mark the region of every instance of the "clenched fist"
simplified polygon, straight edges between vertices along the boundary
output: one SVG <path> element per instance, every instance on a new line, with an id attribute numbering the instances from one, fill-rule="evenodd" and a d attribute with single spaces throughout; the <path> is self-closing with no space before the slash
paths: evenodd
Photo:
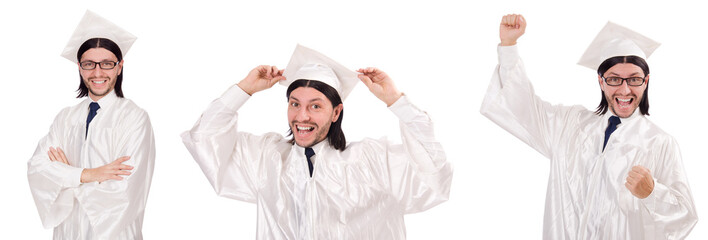
<path id="1" fill-rule="evenodd" d="M 526 26 L 526 22 L 522 15 L 518 14 L 508 14 L 503 17 L 500 24 L 500 37 L 502 46 L 511 46 L 516 44 L 517 39 L 523 35 L 525 31 Z"/>
<path id="2" fill-rule="evenodd" d="M 628 174 L 625 185 L 630 191 L 633 195 L 641 199 L 648 197 L 652 193 L 654 186 L 654 181 L 652 176 L 649 170 L 641 166 L 634 166 Z"/>

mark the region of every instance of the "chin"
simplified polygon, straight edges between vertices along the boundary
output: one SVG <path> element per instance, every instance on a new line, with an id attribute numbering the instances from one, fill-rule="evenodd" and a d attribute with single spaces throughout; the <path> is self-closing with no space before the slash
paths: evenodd
<path id="1" fill-rule="evenodd" d="M 627 118 L 631 116 L 637 109 L 638 108 L 635 108 L 630 111 L 625 111 L 619 112 L 614 109 L 613 110 L 612 112 L 617 116 L 621 118 Z"/>
<path id="2" fill-rule="evenodd" d="M 312 146 L 313 144 L 310 142 L 298 141 L 296 138 L 295 142 L 297 145 L 304 148 Z"/>

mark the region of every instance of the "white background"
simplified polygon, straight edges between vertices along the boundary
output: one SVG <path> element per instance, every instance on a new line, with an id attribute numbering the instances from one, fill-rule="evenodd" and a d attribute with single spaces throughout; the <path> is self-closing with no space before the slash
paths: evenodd
<path id="1" fill-rule="evenodd" d="M 140 37 L 125 58 L 124 93 L 150 114 L 156 137 L 157 151 L 156 166 L 143 227 L 145 239 L 254 239 L 257 206 L 216 196 L 203 174 L 182 144 L 178 134 L 190 128 L 208 104 L 256 65 L 269 64 L 284 68 L 297 42 L 320 51 L 353 69 L 375 65 L 390 74 L 400 89 L 435 119 L 437 135 L 455 168 L 450 200 L 428 211 L 406 216 L 408 239 L 541 239 L 545 195 L 550 161 L 479 114 L 479 107 L 497 61 L 498 23 L 505 13 L 524 13 L 529 25 L 518 45 L 538 95 L 551 103 L 580 104 L 592 110 L 600 101 L 595 72 L 575 64 L 596 33 L 610 19 L 664 43 L 649 60 L 652 72 L 650 119 L 678 139 L 700 219 L 708 205 L 708 182 L 706 148 L 706 37 L 705 7 L 686 1 L 496 1 L 488 3 L 470 3 L 450 1 L 402 2 L 366 1 L 253 1 L 246 3 L 199 2 L 97 1 L 74 1 L 67 3 L 28 1 L 0 4 L 0 99 L 2 115 L 0 126 L 3 170 L 0 176 L 0 239 L 51 239 L 51 230 L 43 230 L 27 183 L 26 164 L 56 115 L 64 107 L 79 103 L 74 91 L 78 85 L 78 67 L 58 56 L 87 7 Z M 345 102 L 344 130 L 349 141 L 386 136 L 398 142 L 397 119 L 360 83 Z M 255 133 L 287 131 L 285 87 L 277 85 L 273 89 L 256 94 L 241 110 L 241 129 Z M 708 239 L 708 225 L 700 220 L 688 239 Z"/>

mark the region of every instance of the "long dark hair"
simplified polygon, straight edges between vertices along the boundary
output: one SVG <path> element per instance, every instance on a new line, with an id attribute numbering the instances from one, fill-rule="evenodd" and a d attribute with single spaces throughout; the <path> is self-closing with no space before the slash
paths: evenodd
<path id="1" fill-rule="evenodd" d="M 289 99 L 291 92 L 300 87 L 308 87 L 317 90 L 327 97 L 328 100 L 332 103 L 332 107 L 335 107 L 342 103 L 342 101 L 337 91 L 332 87 L 320 81 L 314 80 L 305 80 L 301 79 L 295 81 L 289 85 L 286 94 L 286 98 Z M 339 118 L 331 124 L 327 135 L 327 139 L 332 147 L 338 150 L 343 151 L 346 147 L 346 139 L 341 127 L 343 119 L 343 108 L 339 114 Z M 288 136 L 292 135 L 292 129 L 288 129 Z M 290 143 L 295 143 L 293 138 Z"/>
<path id="2" fill-rule="evenodd" d="M 601 78 L 605 72 L 617 64 L 624 63 L 628 63 L 633 64 L 641 68 L 645 76 L 648 76 L 650 72 L 649 67 L 645 60 L 637 56 L 632 55 L 628 56 L 618 56 L 609 58 L 602 62 L 598 68 L 597 72 Z M 647 86 L 644 91 L 642 99 L 638 106 L 642 115 L 649 115 L 648 82 L 646 82 Z M 601 102 L 598 106 L 595 112 L 596 114 L 601 115 L 605 114 L 609 108 L 608 103 L 606 99 L 604 91 L 601 91 Z"/>
<path id="3" fill-rule="evenodd" d="M 81 57 L 84 53 L 90 49 L 95 48 L 103 48 L 111 52 L 116 56 L 119 63 L 122 59 L 122 53 L 118 45 L 114 42 L 108 39 L 104 38 L 93 38 L 84 42 L 79 48 L 77 54 L 77 61 L 81 62 Z M 77 98 L 87 97 L 89 92 L 86 85 L 85 85 L 83 77 L 80 75 L 80 84 L 77 90 Z M 124 97 L 122 90 L 123 69 L 117 77 L 114 89 L 115 92 L 118 97 Z"/>

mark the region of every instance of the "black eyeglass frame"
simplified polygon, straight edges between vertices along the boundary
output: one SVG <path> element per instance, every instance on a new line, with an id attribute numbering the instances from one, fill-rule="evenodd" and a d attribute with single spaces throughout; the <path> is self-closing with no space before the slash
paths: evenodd
<path id="1" fill-rule="evenodd" d="M 617 78 L 621 79 L 620 83 L 615 85 L 608 83 L 607 78 L 603 76 L 601 78 L 604 80 L 607 85 L 612 86 L 620 86 L 625 82 L 627 82 L 627 85 L 630 86 L 636 87 L 638 86 L 642 86 L 646 81 L 646 77 L 631 77 L 627 78 L 615 77 L 607 77 L 610 78 Z M 641 83 L 637 85 L 632 85 L 629 80 L 632 79 L 636 79 L 634 78 L 638 78 L 642 79 Z"/>
<path id="2" fill-rule="evenodd" d="M 118 64 L 118 62 L 116 61 L 104 61 L 100 62 L 88 61 L 84 61 L 79 63 L 80 68 L 84 70 L 95 70 L 97 65 L 100 69 L 106 70 L 110 70 L 115 68 Z M 105 68 L 101 65 L 104 63 L 112 63 L 113 65 L 113 66 L 109 68 Z M 85 68 L 84 65 L 86 63 L 93 63 L 93 68 Z"/>

